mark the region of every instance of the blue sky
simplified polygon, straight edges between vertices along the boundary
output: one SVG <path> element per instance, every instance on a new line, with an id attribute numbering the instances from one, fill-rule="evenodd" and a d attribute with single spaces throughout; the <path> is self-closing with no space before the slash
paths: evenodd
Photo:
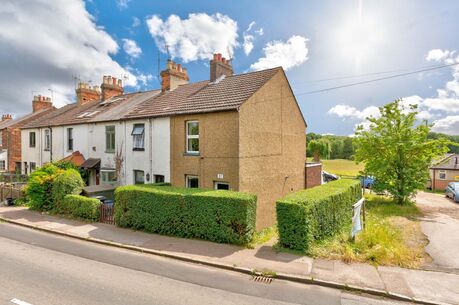
<path id="1" fill-rule="evenodd" d="M 351 135 L 356 124 L 364 122 L 367 114 L 376 114 L 376 107 L 401 97 L 420 106 L 422 117 L 436 123 L 436 130 L 455 134 L 459 133 L 459 69 L 455 66 L 367 84 L 313 94 L 305 94 L 312 91 L 395 74 L 398 72 L 354 77 L 359 75 L 387 71 L 412 71 L 426 67 L 459 62 L 459 40 L 457 36 L 459 1 L 249 1 L 199 1 L 83 0 L 57 1 L 51 4 L 43 0 L 36 0 L 23 5 L 21 1 L 8 0 L 0 10 L 0 44 L 0 62 L 5 72 L 0 78 L 0 89 L 5 94 L 0 103 L 1 112 L 26 113 L 33 93 L 53 94 L 57 106 L 73 101 L 74 76 L 98 84 L 103 74 L 129 75 L 127 91 L 152 89 L 159 87 L 157 59 L 160 52 L 162 69 L 166 58 L 164 51 L 165 40 L 171 42 L 171 56 L 188 68 L 191 81 L 208 79 L 208 58 L 213 51 L 227 52 L 231 50 L 235 72 L 242 73 L 275 65 L 283 65 L 311 132 Z M 352 77 L 323 81 L 328 78 Z M 21 93 L 10 88 L 23 88 Z"/>

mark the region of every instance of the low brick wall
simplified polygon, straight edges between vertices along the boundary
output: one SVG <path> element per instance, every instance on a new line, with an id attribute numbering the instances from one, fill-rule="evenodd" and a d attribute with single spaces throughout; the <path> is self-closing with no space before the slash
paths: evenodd
<path id="1" fill-rule="evenodd" d="M 322 184 L 322 164 L 320 163 L 306 163 L 305 174 L 305 188 L 311 188 Z"/>

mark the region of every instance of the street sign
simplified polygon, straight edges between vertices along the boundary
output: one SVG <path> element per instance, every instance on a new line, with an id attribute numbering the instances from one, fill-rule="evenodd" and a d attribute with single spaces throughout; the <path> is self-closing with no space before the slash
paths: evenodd
<path id="1" fill-rule="evenodd" d="M 353 205 L 352 225 L 351 238 L 355 238 L 356 234 L 364 229 L 365 225 L 365 200 L 366 199 L 362 198 L 360 200 Z M 362 216 L 363 214 L 363 218 L 362 220 Z"/>

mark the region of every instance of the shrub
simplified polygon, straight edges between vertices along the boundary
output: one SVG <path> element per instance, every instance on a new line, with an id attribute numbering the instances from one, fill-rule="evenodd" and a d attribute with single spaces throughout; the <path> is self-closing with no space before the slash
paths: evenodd
<path id="1" fill-rule="evenodd" d="M 54 205 L 58 213 L 66 214 L 69 211 L 65 211 L 65 205 L 63 203 L 65 195 L 72 194 L 79 195 L 85 185 L 81 177 L 80 173 L 76 170 L 71 168 L 60 172 L 57 174 L 52 183 L 52 190 L 51 194 Z"/>
<path id="2" fill-rule="evenodd" d="M 276 205 L 279 236 L 279 242 L 280 246 L 306 252 L 313 241 L 321 240 L 338 232 L 347 224 L 351 222 L 352 210 L 352 205 L 361 198 L 361 190 L 359 180 L 340 179 L 320 186 L 290 194 L 283 198 L 277 201 Z"/>
<path id="3" fill-rule="evenodd" d="M 64 214 L 77 218 L 82 219 L 93 221 L 97 221 L 99 219 L 100 207 L 101 202 L 98 199 L 85 197 L 80 195 L 69 194 L 65 196 L 61 204 L 62 208 L 61 210 L 66 212 Z"/>
<path id="4" fill-rule="evenodd" d="M 255 229 L 256 207 L 256 196 L 239 192 L 181 188 L 168 186 L 146 185 L 142 186 L 128 186 L 118 187 L 115 192 L 115 223 L 122 227 L 128 227 L 149 232 L 182 237 L 206 239 L 217 242 L 240 244 L 246 244 L 251 241 Z"/>
<path id="5" fill-rule="evenodd" d="M 53 209 L 53 202 L 51 194 L 52 190 L 52 185 L 53 181 L 57 174 L 61 172 L 62 170 L 52 164 L 47 164 L 33 172 L 30 176 L 27 186 L 25 188 L 25 194 L 29 201 L 29 205 L 30 209 L 41 211 L 47 211 Z"/>

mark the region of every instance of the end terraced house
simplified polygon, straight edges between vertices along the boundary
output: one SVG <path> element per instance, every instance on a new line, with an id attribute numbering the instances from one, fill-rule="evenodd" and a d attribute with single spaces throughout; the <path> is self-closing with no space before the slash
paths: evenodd
<path id="1" fill-rule="evenodd" d="M 124 94 L 121 81 L 111 77 L 104 77 L 101 87 L 93 87 L 81 82 L 76 89 L 77 102 L 56 110 L 23 127 L 22 134 L 22 157 L 24 162 L 33 162 L 40 166 L 51 161 L 57 161 L 77 152 L 85 156 L 85 161 L 81 166 L 89 170 L 89 185 L 117 182 L 123 184 L 148 183 L 166 181 L 175 186 L 226 189 L 255 193 L 258 197 L 257 227 L 262 228 L 275 223 L 275 200 L 290 192 L 303 189 L 305 184 L 305 136 L 306 124 L 283 70 L 279 68 L 234 75 L 231 63 L 216 53 L 210 63 L 210 79 L 190 84 L 186 68 L 169 60 L 165 71 L 161 71 L 162 83 L 161 89 L 138 93 Z M 29 141 L 34 133 L 38 142 L 34 146 Z"/>

